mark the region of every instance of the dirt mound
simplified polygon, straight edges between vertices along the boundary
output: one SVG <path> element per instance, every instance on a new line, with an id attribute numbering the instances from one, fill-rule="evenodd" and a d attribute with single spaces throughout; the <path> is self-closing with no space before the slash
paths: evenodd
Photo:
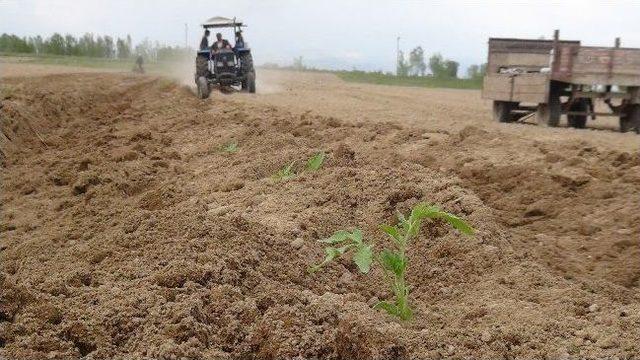
<path id="1" fill-rule="evenodd" d="M 2 217 L 0 265 L 0 354 L 10 357 L 171 358 L 326 358 L 381 359 L 461 357 L 629 357 L 638 354 L 640 311 L 637 275 L 631 256 L 638 248 L 638 208 L 637 154 L 614 154 L 576 144 L 537 144 L 535 156 L 526 163 L 514 149 L 522 145 L 519 138 L 498 143 L 481 129 L 470 127 L 457 132 L 430 132 L 392 122 L 369 124 L 309 113 L 295 114 L 264 105 L 252 105 L 219 95 L 210 102 L 201 102 L 183 88 L 156 78 L 103 75 L 52 76 L 36 90 L 19 89 L 3 119 L 18 122 L 20 112 L 28 108 L 46 147 L 35 140 L 11 154 L 2 173 Z M 371 240 L 384 241 L 377 224 L 394 222 L 395 211 L 405 211 L 420 201 L 432 202 L 465 218 L 479 230 L 477 236 L 468 239 L 440 223 L 430 224 L 412 248 L 409 280 L 417 319 L 403 324 L 370 307 L 371 303 L 391 296 L 376 269 L 371 276 L 361 276 L 347 260 L 311 276 L 305 271 L 323 255 L 316 241 L 342 228 L 360 227 Z M 327 152 L 327 161 L 319 172 L 302 172 L 305 159 L 319 151 Z M 275 181 L 272 174 L 294 160 L 298 176 L 286 181 Z M 485 158 L 475 150 L 487 146 L 505 146 L 504 159 Z M 600 260 L 587 257 L 602 251 L 612 251 L 619 257 Z M 223 145 L 236 141 L 237 153 L 224 152 Z M 593 247 L 572 251 L 583 239 Z M 585 226 L 573 223 L 584 214 Z M 597 212 L 586 213 L 598 202 Z M 18 87 L 20 78 L 8 81 Z"/>

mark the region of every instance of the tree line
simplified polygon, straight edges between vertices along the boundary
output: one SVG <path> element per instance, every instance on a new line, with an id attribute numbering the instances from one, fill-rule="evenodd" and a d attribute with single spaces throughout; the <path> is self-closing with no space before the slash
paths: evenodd
<path id="1" fill-rule="evenodd" d="M 428 59 L 428 63 L 425 62 L 425 53 L 420 45 L 411 50 L 407 58 L 401 50 L 398 53 L 396 72 L 396 76 L 427 76 L 427 67 L 430 71 L 430 76 L 446 79 L 447 78 L 454 79 L 458 77 L 459 67 L 459 63 L 453 60 L 445 59 L 440 53 L 435 53 Z M 480 65 L 471 65 L 467 70 L 467 77 L 471 79 L 479 79 L 483 77 L 486 69 L 486 64 Z"/>
<path id="2" fill-rule="evenodd" d="M 57 33 L 45 38 L 39 35 L 32 37 L 20 37 L 16 35 L 3 33 L 0 37 L 0 52 L 35 54 L 83 56 L 100 58 L 121 59 L 128 59 L 133 57 L 142 56 L 148 60 L 177 60 L 193 54 L 194 50 L 190 48 L 161 45 L 157 42 L 153 43 L 146 39 L 134 46 L 130 34 L 124 38 L 98 35 L 87 33 L 79 37 L 68 34 L 64 35 Z"/>

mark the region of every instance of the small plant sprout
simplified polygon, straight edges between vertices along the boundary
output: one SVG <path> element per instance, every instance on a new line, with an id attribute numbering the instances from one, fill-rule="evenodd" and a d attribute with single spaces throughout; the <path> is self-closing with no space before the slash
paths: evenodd
<path id="1" fill-rule="evenodd" d="M 364 243 L 361 230 L 355 229 L 351 232 L 341 230 L 333 234 L 330 238 L 319 240 L 322 243 L 328 244 L 329 246 L 325 247 L 325 259 L 320 263 L 309 268 L 309 272 L 313 273 L 319 270 L 324 266 L 340 256 L 351 250 L 355 252 L 353 256 L 353 260 L 361 273 L 368 273 L 373 259 L 372 246 Z M 332 245 L 337 245 L 340 244 L 340 247 L 335 247 Z"/>
<path id="2" fill-rule="evenodd" d="M 237 152 L 238 150 L 238 143 L 234 141 L 235 142 L 228 143 L 222 146 L 222 151 L 232 154 Z"/>
<path id="3" fill-rule="evenodd" d="M 319 170 L 322 166 L 326 155 L 324 152 L 319 152 L 313 156 L 307 161 L 306 168 L 309 171 L 315 171 Z"/>
<path id="4" fill-rule="evenodd" d="M 388 313 L 403 320 L 410 320 L 413 315 L 409 302 L 410 286 L 406 285 L 405 276 L 408 264 L 407 250 L 411 240 L 419 234 L 420 228 L 424 219 L 442 219 L 464 234 L 473 235 L 473 229 L 460 218 L 431 205 L 422 203 L 415 206 L 408 217 L 398 213 L 398 224 L 393 226 L 381 225 L 380 229 L 389 236 L 392 246 L 374 252 L 374 245 L 365 243 L 361 231 L 356 229 L 351 232 L 343 230 L 338 231 L 329 238 L 320 240 L 319 242 L 330 245 L 325 248 L 325 259 L 320 263 L 309 268 L 309 272 L 315 272 L 335 259 L 349 252 L 353 252 L 353 260 L 361 273 L 368 273 L 374 261 L 380 265 L 386 280 L 388 281 L 394 296 L 392 301 L 382 301 L 376 304 L 374 308 L 383 309 Z"/>
<path id="5" fill-rule="evenodd" d="M 292 178 L 295 176 L 295 172 L 293 171 L 293 167 L 295 163 L 295 161 L 294 161 L 289 164 L 285 166 L 281 169 L 274 175 L 274 179 L 277 181 L 284 181 Z"/>

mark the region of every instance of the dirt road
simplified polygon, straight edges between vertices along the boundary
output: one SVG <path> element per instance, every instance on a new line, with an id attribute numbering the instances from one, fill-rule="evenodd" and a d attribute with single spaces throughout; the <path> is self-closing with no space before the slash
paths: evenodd
<path id="1" fill-rule="evenodd" d="M 0 230 L 0 355 L 7 357 L 172 358 L 347 358 L 360 359 L 433 358 L 634 358 L 640 351 L 640 136 L 611 132 L 614 122 L 603 122 L 598 130 L 547 129 L 529 125 L 503 125 L 491 123 L 487 106 L 476 91 L 438 90 L 347 84 L 329 75 L 259 72 L 259 94 L 214 95 L 201 102 L 185 87 L 161 78 L 118 74 L 51 75 L 39 78 L 38 87 L 24 77 L 3 78 L 2 139 L 2 226 Z M 432 202 L 468 220 L 477 230 L 475 237 L 464 237 L 440 223 L 429 224 L 412 249 L 408 279 L 417 319 L 403 324 L 370 307 L 373 302 L 391 297 L 378 268 L 369 276 L 360 275 L 347 260 L 314 275 L 306 274 L 306 268 L 323 257 L 317 240 L 343 228 L 361 227 L 368 238 L 384 243 L 377 224 L 393 222 L 395 211 L 405 211 L 420 201 Z M 319 172 L 302 172 L 305 160 L 318 151 L 328 152 L 326 163 Z M 275 181 L 272 174 L 294 160 L 300 173 L 289 181 Z M 240 151 L 230 154 L 220 148 L 235 141 Z"/>

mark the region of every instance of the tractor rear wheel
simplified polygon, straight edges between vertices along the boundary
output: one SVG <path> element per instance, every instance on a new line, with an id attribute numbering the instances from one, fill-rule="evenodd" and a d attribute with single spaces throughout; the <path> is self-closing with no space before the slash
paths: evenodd
<path id="1" fill-rule="evenodd" d="M 202 56 L 197 56 L 196 59 L 196 78 L 198 78 L 202 76 L 207 76 L 209 71 L 207 58 Z"/>
<path id="2" fill-rule="evenodd" d="M 254 69 L 253 61 L 252 56 L 250 52 L 247 52 L 241 55 L 241 64 L 242 72 L 246 74 L 250 72 L 255 72 Z"/>
<path id="3" fill-rule="evenodd" d="M 512 110 L 516 109 L 519 104 L 515 102 L 501 101 L 493 101 L 493 116 L 494 120 L 503 123 L 508 123 L 513 121 L 513 117 L 511 114 Z"/>
<path id="4" fill-rule="evenodd" d="M 197 80 L 197 90 L 198 98 L 203 99 L 205 99 L 209 97 L 210 93 L 210 89 L 208 81 L 206 77 L 202 76 L 199 76 Z"/>
<path id="5" fill-rule="evenodd" d="M 634 105 L 629 105 L 625 111 L 625 115 L 620 117 L 620 132 L 627 132 L 633 130 L 640 135 L 640 104 L 632 104 Z"/>
<path id="6" fill-rule="evenodd" d="M 568 115 L 567 117 L 569 125 L 574 128 L 585 128 L 587 119 L 587 115 Z M 578 99 L 570 107 L 569 111 L 576 112 L 589 112 L 589 105 L 586 99 Z"/>
<path id="7" fill-rule="evenodd" d="M 255 76 L 255 72 L 252 71 L 247 74 L 246 84 L 246 88 L 249 93 L 255 93 L 256 91 L 256 87 L 255 80 L 256 82 Z"/>

